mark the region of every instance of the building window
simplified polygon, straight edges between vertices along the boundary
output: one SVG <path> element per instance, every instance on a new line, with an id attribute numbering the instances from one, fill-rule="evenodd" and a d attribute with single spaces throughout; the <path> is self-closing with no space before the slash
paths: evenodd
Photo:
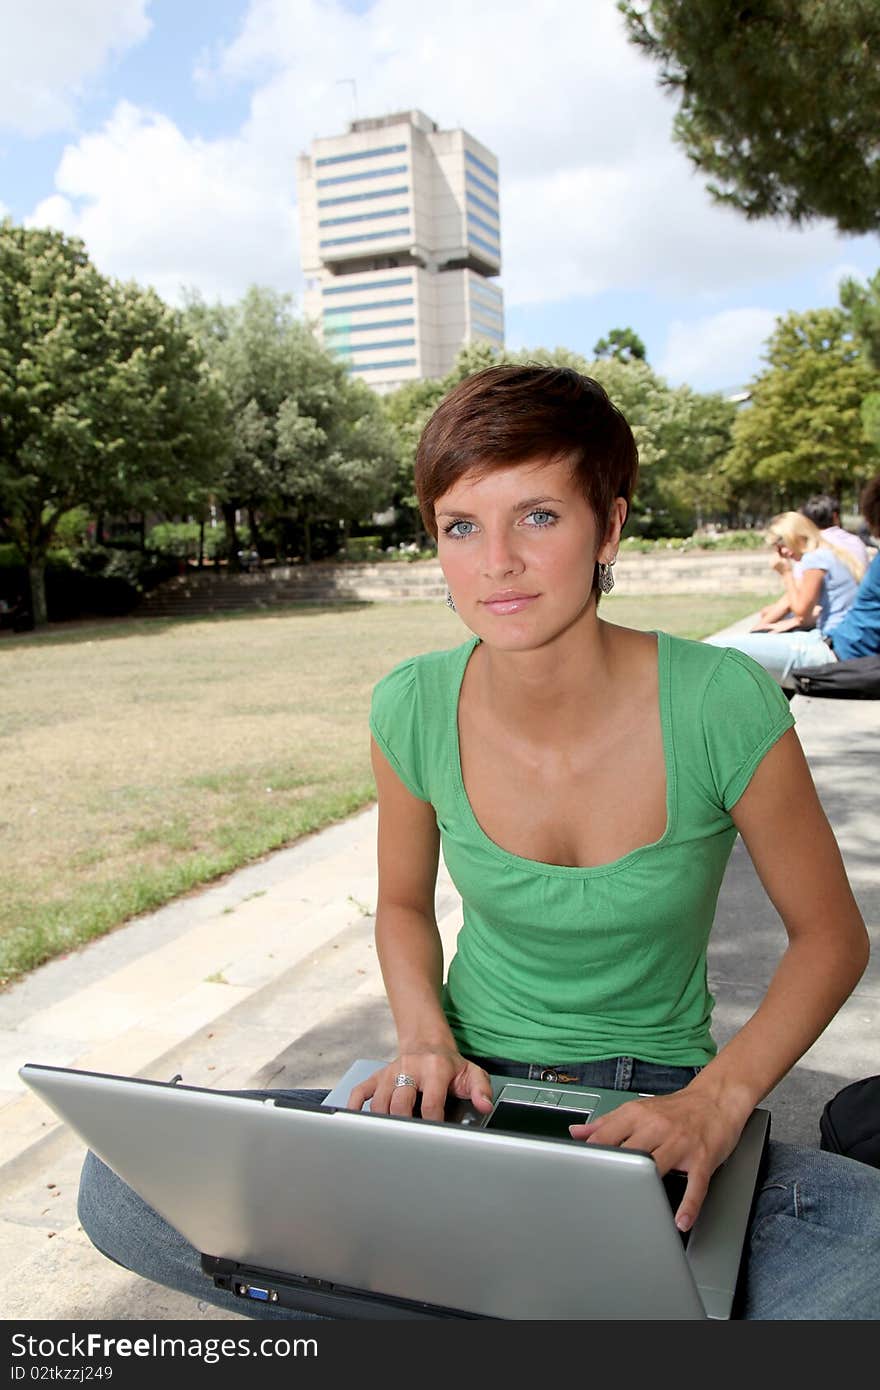
<path id="1" fill-rule="evenodd" d="M 470 231 L 468 238 L 470 242 L 488 252 L 496 259 L 500 259 L 500 250 L 497 244 L 491 244 L 479 236 Z"/>
<path id="2" fill-rule="evenodd" d="M 346 245 L 363 241 L 370 241 L 380 239 L 395 238 L 399 239 L 408 237 L 410 233 L 409 227 L 402 227 L 391 230 L 378 232 L 362 233 L 353 236 L 338 238 L 323 239 L 319 241 L 319 247 L 326 247 Z M 476 241 L 477 237 L 472 239 Z"/>
<path id="3" fill-rule="evenodd" d="M 498 209 L 469 191 L 466 195 L 467 202 L 478 207 L 483 211 L 497 219 L 499 215 Z"/>
<path id="4" fill-rule="evenodd" d="M 493 201 L 497 202 L 497 193 L 495 189 L 487 184 L 469 171 L 466 171 L 466 182 L 472 186 L 476 187 L 489 196 Z"/>
<path id="5" fill-rule="evenodd" d="M 409 208 L 401 208 L 381 209 L 359 214 L 351 214 L 340 217 L 324 218 L 319 221 L 319 227 L 326 227 L 367 221 L 390 217 L 405 216 L 409 215 Z"/>
<path id="6" fill-rule="evenodd" d="M 343 196 L 319 199 L 317 206 L 320 208 L 365 201 L 392 196 L 406 196 L 409 192 L 409 187 L 405 185 L 398 187 L 343 195 Z"/>
<path id="7" fill-rule="evenodd" d="M 323 309 L 325 321 L 331 315 L 365 312 L 374 312 L 384 309 L 414 305 L 414 298 L 410 296 L 381 301 L 375 301 L 337 307 L 335 306 Z"/>
<path id="8" fill-rule="evenodd" d="M 376 281 L 354 284 L 348 283 L 344 285 L 324 287 L 322 291 L 324 295 L 348 294 L 353 292 L 389 288 L 413 284 L 413 279 L 411 275 L 398 277 Z M 392 303 L 413 302 L 400 300 Z"/>
<path id="9" fill-rule="evenodd" d="M 482 218 L 472 212 L 468 212 L 467 216 L 469 223 L 480 228 L 497 240 L 499 236 L 499 229 L 488 223 Z"/>
<path id="10" fill-rule="evenodd" d="M 476 297 L 472 295 L 472 313 L 476 315 L 481 315 L 487 322 L 496 321 L 499 325 L 503 325 L 503 315 L 495 309 Z"/>
<path id="11" fill-rule="evenodd" d="M 355 352 L 368 352 L 415 346 L 415 338 L 395 340 L 357 344 L 340 345 L 332 344 L 328 345 L 331 351 L 338 355 L 348 355 Z"/>
<path id="12" fill-rule="evenodd" d="M 364 171 L 351 174 L 323 178 L 316 181 L 318 188 L 369 179 L 380 178 L 408 173 L 408 166 L 404 164 L 400 166 L 389 166 L 381 169 Z"/>
<path id="13" fill-rule="evenodd" d="M 346 364 L 349 370 L 360 372 L 375 370 L 385 370 L 402 368 L 415 367 L 417 364 L 415 357 L 410 359 L 401 359 L 385 362 Z"/>
<path id="14" fill-rule="evenodd" d="M 478 274 L 471 272 L 469 276 L 469 283 L 471 294 L 477 298 L 483 297 L 486 302 L 492 305 L 497 309 L 501 308 L 503 296 L 501 291 L 493 282 Z"/>
<path id="15" fill-rule="evenodd" d="M 413 327 L 416 320 L 412 317 L 365 323 L 347 324 L 325 323 L 325 331 L 334 334 L 374 331 L 402 327 Z"/>
<path id="16" fill-rule="evenodd" d="M 503 333 L 497 328 L 482 322 L 474 315 L 472 322 L 474 331 L 496 341 L 503 343 L 504 339 Z"/>
<path id="17" fill-rule="evenodd" d="M 352 161 L 406 152 L 408 147 L 405 143 L 388 146 L 336 155 L 322 157 L 315 160 L 316 167 L 322 167 Z"/>
<path id="18" fill-rule="evenodd" d="M 487 175 L 497 184 L 497 173 L 488 165 L 466 148 L 465 153 L 465 160 L 470 163 Z"/>

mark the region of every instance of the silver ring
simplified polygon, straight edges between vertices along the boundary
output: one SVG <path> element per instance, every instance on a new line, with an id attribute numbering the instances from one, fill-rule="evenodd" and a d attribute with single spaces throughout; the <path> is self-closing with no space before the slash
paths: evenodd
<path id="1" fill-rule="evenodd" d="M 394 1079 L 394 1089 L 410 1086 L 418 1090 L 418 1085 L 415 1078 L 408 1074 L 402 1072 L 397 1074 Z"/>

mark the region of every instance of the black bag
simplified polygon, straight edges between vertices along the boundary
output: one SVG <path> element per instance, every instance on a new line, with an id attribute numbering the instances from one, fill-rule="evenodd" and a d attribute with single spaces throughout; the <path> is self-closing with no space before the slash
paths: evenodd
<path id="1" fill-rule="evenodd" d="M 824 1107 L 819 1122 L 821 1150 L 842 1154 L 880 1169 L 880 1075 L 874 1075 L 851 1083 L 838 1092 Z"/>
<path id="2" fill-rule="evenodd" d="M 798 693 L 815 697 L 827 697 L 853 699 L 880 699 L 880 655 L 871 655 L 826 664 L 815 667 L 794 667 L 790 672 Z"/>

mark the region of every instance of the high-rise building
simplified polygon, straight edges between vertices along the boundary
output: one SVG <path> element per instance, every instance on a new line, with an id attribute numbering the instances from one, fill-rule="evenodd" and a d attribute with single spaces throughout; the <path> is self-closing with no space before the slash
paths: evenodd
<path id="1" fill-rule="evenodd" d="M 306 316 L 316 323 L 326 346 L 343 360 L 352 372 L 382 392 L 408 381 L 445 375 L 461 346 L 481 339 L 501 348 L 504 341 L 503 296 L 495 281 L 501 269 L 497 160 L 487 148 L 463 129 L 442 131 L 424 113 L 415 110 L 379 118 L 354 120 L 344 135 L 313 140 L 310 153 L 299 157 L 297 171 Z"/>

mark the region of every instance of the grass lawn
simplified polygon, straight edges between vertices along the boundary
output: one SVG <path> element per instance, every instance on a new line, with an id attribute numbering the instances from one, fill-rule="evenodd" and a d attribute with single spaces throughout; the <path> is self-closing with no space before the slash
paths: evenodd
<path id="1" fill-rule="evenodd" d="M 0 979 L 3 983 L 149 909 L 353 812 L 373 799 L 366 720 L 372 686 L 396 661 L 416 652 L 456 645 L 468 635 L 458 618 L 440 603 L 416 602 L 331 608 L 302 607 L 200 620 L 131 620 L 80 625 L 0 640 L 0 848 Z M 604 601 L 603 615 L 615 622 L 697 638 L 721 628 L 768 602 L 766 594 L 730 596 L 616 597 Z"/>

